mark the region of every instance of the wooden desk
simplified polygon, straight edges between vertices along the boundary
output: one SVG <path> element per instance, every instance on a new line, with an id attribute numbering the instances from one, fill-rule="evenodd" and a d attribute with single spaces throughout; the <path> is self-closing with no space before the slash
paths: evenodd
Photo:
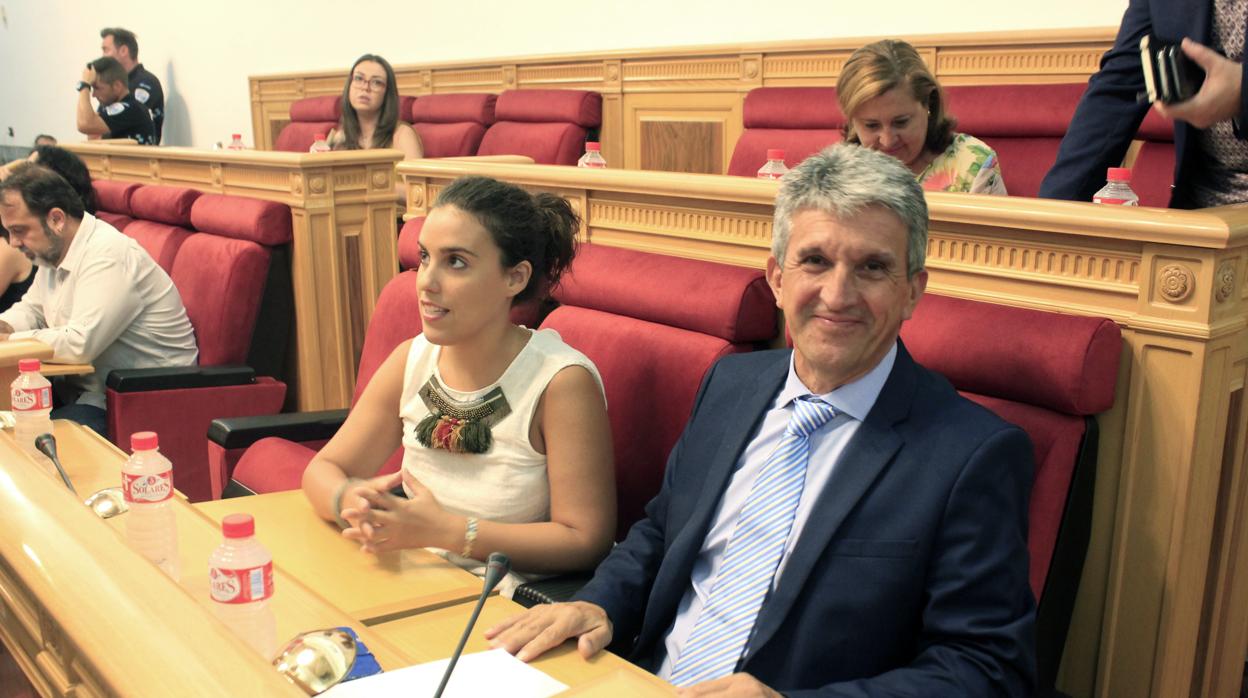
<path id="1" fill-rule="evenodd" d="M 274 573 L 275 594 L 271 603 L 276 622 L 276 635 L 279 646 L 299 633 L 315 629 L 351 625 L 371 648 L 384 668 L 404 666 L 404 658 L 382 640 L 375 640 L 359 620 L 308 588 L 285 567 L 281 547 L 269 547 L 275 558 Z M 82 498 L 103 487 L 114 487 L 120 485 L 120 469 L 124 454 L 90 430 L 71 422 L 55 420 L 54 429 L 62 463 Z M 218 523 L 200 512 L 179 495 L 174 502 L 181 575 L 176 583 L 206 611 L 211 612 L 213 602 L 208 591 L 207 562 L 211 553 L 222 541 Z M 63 487 L 50 469 L 21 452 L 13 441 L 11 431 L 0 433 L 0 471 L 18 469 L 41 475 L 58 487 Z M 114 531 L 118 540 L 125 544 L 127 514 L 102 521 L 91 516 L 91 521 Z"/>
<path id="2" fill-rule="evenodd" d="M 533 662 L 532 666 L 577 690 L 567 693 L 579 695 L 636 695 L 647 696 L 674 695 L 674 688 L 647 672 L 608 652 L 602 652 L 588 660 L 581 657 L 574 643 L 570 641 Z M 374 633 L 398 648 L 411 664 L 446 658 L 452 653 L 475 605 L 473 601 L 379 624 L 372 627 Z M 464 653 L 470 653 L 491 649 L 482 634 L 484 630 L 512 615 L 524 611 L 523 607 L 507 599 L 495 596 L 487 600 L 472 634 L 466 643 Z M 643 687 L 640 692 L 632 692 L 635 687 Z"/>
<path id="3" fill-rule="evenodd" d="M 398 271 L 394 164 L 403 157 L 398 150 L 362 150 L 312 154 L 249 151 L 214 151 L 175 147 L 135 147 L 98 143 L 79 143 L 64 146 L 83 159 L 93 178 L 174 186 L 275 201 L 291 206 L 293 231 L 291 262 L 295 308 L 294 345 L 295 364 L 286 377 L 291 390 L 288 402 L 302 411 L 342 408 L 350 404 L 364 333 L 381 289 Z"/>
<path id="4" fill-rule="evenodd" d="M 194 505 L 202 514 L 217 522 L 229 514 L 239 512 L 252 514 L 256 522 L 257 537 L 270 549 L 286 571 L 305 582 L 310 588 L 365 624 L 454 604 L 477 597 L 482 587 L 482 579 L 423 549 L 400 551 L 375 555 L 360 552 L 358 545 L 342 537 L 337 526 L 317 517 L 301 491 L 291 491 L 233 499 L 204 502 Z"/>
<path id="5" fill-rule="evenodd" d="M 53 353 L 51 347 L 39 341 L 27 338 L 0 342 L 0 410 L 11 410 L 9 386 L 18 375 L 17 363 L 20 359 L 37 358 L 44 362 L 40 372 L 46 377 L 68 375 L 79 375 L 93 372 L 93 367 L 89 364 L 61 364 L 48 362 Z"/>

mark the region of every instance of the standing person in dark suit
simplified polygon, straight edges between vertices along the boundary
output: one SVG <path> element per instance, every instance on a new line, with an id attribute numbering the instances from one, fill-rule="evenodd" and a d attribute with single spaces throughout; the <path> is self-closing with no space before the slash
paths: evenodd
<path id="1" fill-rule="evenodd" d="M 776 205 L 773 245 L 767 275 L 788 323 L 796 349 L 726 356 L 706 376 L 689 423 L 670 456 L 661 492 L 572 603 L 537 607 L 486 631 L 492 642 L 528 660 L 574 636 L 586 657 L 611 644 L 639 664 L 695 695 L 949 695 L 1029 695 L 1034 686 L 1034 603 L 1028 584 L 1026 515 L 1033 470 L 1031 445 L 1024 432 L 959 396 L 945 380 L 914 363 L 897 337 L 926 286 L 927 205 L 913 174 L 895 158 L 863 148 L 836 145 L 806 160 L 783 179 Z"/>
<path id="2" fill-rule="evenodd" d="M 135 100 L 147 109 L 153 122 L 155 137 L 154 144 L 160 144 L 164 117 L 164 101 L 163 88 L 157 77 L 148 71 L 138 61 L 139 52 L 136 35 L 131 31 L 121 28 L 105 28 L 100 31 L 102 55 L 116 59 L 127 72 L 129 89 Z"/>
<path id="3" fill-rule="evenodd" d="M 1102 58 L 1100 71 L 1092 77 L 1059 150 L 1057 160 L 1042 182 L 1039 197 L 1088 201 L 1105 182 L 1106 168 L 1119 166 L 1150 105 L 1137 97 L 1146 92 L 1138 44 L 1146 35 L 1161 43 L 1181 43 L 1184 54 L 1207 72 L 1203 86 L 1193 98 L 1171 105 L 1156 104 L 1159 114 L 1175 121 L 1176 165 L 1171 207 L 1196 208 L 1248 201 L 1248 70 L 1243 62 L 1245 25 L 1248 20 L 1248 4 L 1234 0 L 1130 0 L 1113 47 Z"/>

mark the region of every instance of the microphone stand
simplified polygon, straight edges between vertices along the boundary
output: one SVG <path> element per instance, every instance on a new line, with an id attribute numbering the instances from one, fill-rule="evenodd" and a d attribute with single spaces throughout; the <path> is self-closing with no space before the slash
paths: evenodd
<path id="1" fill-rule="evenodd" d="M 494 552 L 489 555 L 483 588 L 472 614 L 454 651 L 433 698 L 441 698 L 447 684 L 488 596 L 507 573 L 510 566 L 509 558 L 504 553 Z"/>
<path id="2" fill-rule="evenodd" d="M 48 432 L 37 437 L 34 442 L 35 447 L 42 453 L 49 458 L 54 465 L 64 483 L 73 494 L 77 495 L 76 490 L 72 484 L 58 458 L 55 437 Z"/>

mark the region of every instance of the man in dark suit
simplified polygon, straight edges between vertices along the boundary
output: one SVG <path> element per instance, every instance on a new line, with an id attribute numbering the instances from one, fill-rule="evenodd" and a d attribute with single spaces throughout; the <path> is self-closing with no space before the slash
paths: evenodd
<path id="1" fill-rule="evenodd" d="M 1160 115 L 1175 121 L 1176 162 L 1171 207 L 1194 208 L 1248 201 L 1248 77 L 1248 65 L 1242 61 L 1246 17 L 1241 4 L 1237 10 L 1230 0 L 1130 0 L 1113 47 L 1102 58 L 1100 70 L 1092 77 L 1060 147 L 1056 161 L 1041 184 L 1039 197 L 1088 201 L 1105 182 L 1107 168 L 1119 166 L 1150 105 L 1138 97 L 1146 92 L 1138 44 L 1146 35 L 1161 43 L 1182 43 L 1182 51 L 1206 72 L 1206 80 L 1194 98 L 1171 105 L 1156 104 Z"/>
<path id="2" fill-rule="evenodd" d="M 1026 511 L 1033 470 L 1031 443 L 1022 431 L 959 396 L 944 379 L 915 364 L 897 337 L 924 289 L 927 212 L 922 191 L 907 168 L 889 156 L 859 147 L 835 146 L 806 160 L 783 179 L 776 205 L 773 248 L 767 271 L 796 348 L 726 357 L 704 379 L 689 423 L 670 456 L 661 492 L 572 603 L 534 608 L 487 631 L 488 638 L 527 661 L 574 636 L 586 657 L 609 645 L 693 695 L 869 695 L 1029 695 L 1034 683 L 1034 603 L 1027 582 Z"/>

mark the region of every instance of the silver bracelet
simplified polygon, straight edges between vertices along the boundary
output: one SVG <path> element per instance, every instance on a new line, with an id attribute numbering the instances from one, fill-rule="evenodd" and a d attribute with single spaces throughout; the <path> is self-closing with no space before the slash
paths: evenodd
<path id="1" fill-rule="evenodd" d="M 478 518 L 470 516 L 466 518 L 466 529 L 464 539 L 464 545 L 460 555 L 465 558 L 471 558 L 472 549 L 478 534 Z"/>
<path id="2" fill-rule="evenodd" d="M 361 481 L 357 478 L 351 478 L 349 477 L 341 484 L 335 493 L 332 502 L 332 512 L 336 522 L 342 530 L 350 527 L 350 523 L 343 519 L 341 515 L 342 500 L 348 488 L 353 484 Z"/>

